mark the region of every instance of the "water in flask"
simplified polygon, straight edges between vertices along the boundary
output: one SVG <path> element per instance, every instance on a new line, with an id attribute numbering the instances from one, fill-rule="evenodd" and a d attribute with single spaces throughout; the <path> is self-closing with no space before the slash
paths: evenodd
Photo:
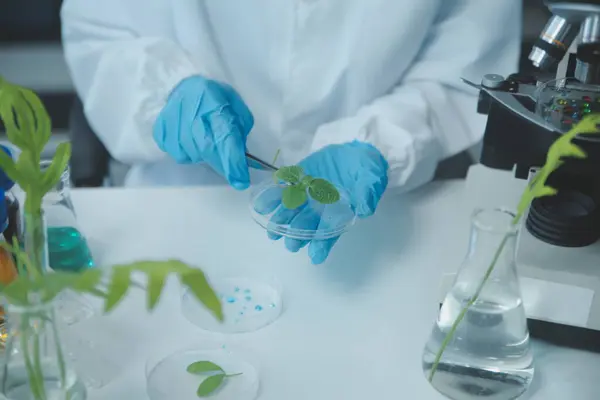
<path id="1" fill-rule="evenodd" d="M 48 253 L 50 269 L 75 272 L 94 267 L 94 262 L 86 239 L 79 228 L 75 212 L 70 197 L 70 180 L 68 167 L 63 174 L 59 183 L 54 189 L 47 193 L 43 200 L 43 206 L 47 227 Z M 42 161 L 42 169 L 46 162 Z"/>
<path id="2" fill-rule="evenodd" d="M 433 387 L 448 398 L 456 400 L 509 400 L 519 398 L 529 387 L 534 375 L 533 356 L 530 344 L 528 329 L 514 262 L 514 243 L 516 232 L 512 233 L 510 225 L 503 229 L 496 226 L 503 219 L 496 220 L 497 215 L 492 215 L 498 210 L 486 211 L 491 214 L 475 214 L 476 221 L 473 225 L 470 249 L 453 287 L 446 296 L 423 353 L 423 371 Z M 478 292 L 481 282 L 505 234 L 508 239 L 492 273 L 484 286 Z M 445 348 L 433 375 L 432 370 L 440 350 L 445 344 Z M 457 319 L 461 319 L 452 335 L 448 336 Z M 478 291 L 477 299 L 471 302 Z"/>

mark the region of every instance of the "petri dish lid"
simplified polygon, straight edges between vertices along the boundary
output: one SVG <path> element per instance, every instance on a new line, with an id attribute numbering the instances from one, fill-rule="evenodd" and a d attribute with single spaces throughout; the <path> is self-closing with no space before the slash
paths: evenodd
<path id="1" fill-rule="evenodd" d="M 309 197 L 305 204 L 293 210 L 284 207 L 280 200 L 285 186 L 275 183 L 271 178 L 251 188 L 250 211 L 255 222 L 266 230 L 270 234 L 300 240 L 324 240 L 336 237 L 347 231 L 356 223 L 356 212 L 350 201 L 347 193 L 339 188 L 340 200 L 333 204 L 322 204 Z"/>

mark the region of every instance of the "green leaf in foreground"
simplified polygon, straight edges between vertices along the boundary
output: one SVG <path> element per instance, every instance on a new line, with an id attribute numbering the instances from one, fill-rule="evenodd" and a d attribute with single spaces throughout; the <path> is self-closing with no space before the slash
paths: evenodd
<path id="1" fill-rule="evenodd" d="M 288 209 L 293 210 L 303 205 L 307 200 L 307 196 L 305 188 L 301 185 L 292 185 L 284 188 L 282 192 L 282 203 L 284 207 Z"/>
<path id="2" fill-rule="evenodd" d="M 205 397 L 209 396 L 216 390 L 220 387 L 226 377 L 224 373 L 213 375 L 206 378 L 198 387 L 197 392 L 198 397 Z"/>
<path id="3" fill-rule="evenodd" d="M 187 367 L 187 372 L 193 374 L 201 374 L 207 372 L 222 372 L 224 373 L 223 369 L 219 366 L 209 361 L 199 361 L 191 364 Z"/>
<path id="4" fill-rule="evenodd" d="M 318 178 L 311 181 L 308 191 L 311 197 L 318 202 L 324 204 L 334 204 L 340 200 L 340 196 L 339 192 L 334 185 L 327 181 L 323 179 Z"/>
<path id="5" fill-rule="evenodd" d="M 282 167 L 275 172 L 275 177 L 279 180 L 285 182 L 283 183 L 295 184 L 299 183 L 301 179 L 304 174 L 302 167 L 298 166 L 286 166 Z"/>

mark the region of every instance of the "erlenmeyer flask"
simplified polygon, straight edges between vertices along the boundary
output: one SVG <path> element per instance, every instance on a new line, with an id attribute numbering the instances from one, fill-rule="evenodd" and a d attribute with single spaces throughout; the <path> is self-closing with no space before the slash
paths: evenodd
<path id="1" fill-rule="evenodd" d="M 75 272 L 95 266 L 85 237 L 79 228 L 70 196 L 70 175 L 68 166 L 62 175 L 58 185 L 43 198 L 43 208 L 46 219 L 47 229 L 49 265 L 51 269 Z M 42 171 L 50 165 L 50 161 L 41 161 Z"/>
<path id="2" fill-rule="evenodd" d="M 534 375 L 533 358 L 529 341 L 529 335 L 515 263 L 515 246 L 517 227 L 512 222 L 514 215 L 504 210 L 494 209 L 490 210 L 478 210 L 473 214 L 469 250 L 452 288 L 446 296 L 423 354 L 423 368 L 426 376 L 434 388 L 449 398 L 457 400 L 481 399 L 492 400 L 505 400 L 516 399 L 528 389 Z"/>

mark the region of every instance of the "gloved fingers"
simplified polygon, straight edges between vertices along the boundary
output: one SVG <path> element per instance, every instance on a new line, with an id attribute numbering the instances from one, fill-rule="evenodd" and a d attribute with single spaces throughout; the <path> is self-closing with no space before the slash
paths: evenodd
<path id="1" fill-rule="evenodd" d="M 367 217 L 373 215 L 383 194 L 386 185 L 379 179 L 374 179 L 366 182 L 357 182 L 354 189 L 353 197 L 354 201 L 353 202 L 357 216 L 361 217 Z"/>
<path id="2" fill-rule="evenodd" d="M 179 164 L 187 164 L 192 162 L 179 140 L 180 130 L 180 108 L 181 104 L 168 103 L 164 109 L 160 113 L 153 126 L 153 138 L 159 149 L 168 154 Z"/>
<path id="3" fill-rule="evenodd" d="M 290 224 L 290 229 L 313 231 L 317 230 L 321 219 L 321 216 L 319 212 L 309 205 L 307 205 L 294 217 Z M 285 245 L 288 250 L 295 253 L 308 244 L 310 240 L 303 240 L 286 237 L 285 240 Z"/>
<path id="4" fill-rule="evenodd" d="M 353 214 L 344 207 L 336 207 L 336 205 L 329 205 L 331 206 L 326 206 L 321 216 L 317 232 L 323 236 L 338 232 L 344 227 L 353 219 Z M 309 248 L 309 256 L 313 264 L 321 264 L 326 260 L 333 246 L 338 241 L 340 236 L 337 236 L 325 239 L 316 239 L 311 242 Z"/>
<path id="5" fill-rule="evenodd" d="M 279 187 L 272 187 L 259 194 L 254 202 L 253 207 L 256 212 L 262 215 L 266 215 L 271 213 L 277 209 L 281 204 L 282 194 L 283 188 Z"/>
<path id="6" fill-rule="evenodd" d="M 239 190 L 243 190 L 248 188 L 250 184 L 249 172 L 245 154 L 245 138 L 242 134 L 239 127 L 231 113 L 231 108 L 227 106 L 223 106 L 220 110 L 210 115 L 209 120 L 213 137 L 213 142 L 220 159 L 224 176 L 233 187 Z"/>
<path id="7" fill-rule="evenodd" d="M 246 137 L 252 129 L 254 124 L 254 118 L 251 112 L 239 94 L 229 85 L 223 84 L 222 88 L 225 95 L 234 112 L 237 116 L 241 125 L 242 130 L 242 134 Z"/>
<path id="8" fill-rule="evenodd" d="M 323 263 L 326 260 L 330 253 L 332 248 L 339 239 L 341 237 L 339 236 L 331 238 L 322 240 L 312 240 L 309 246 L 308 253 L 312 263 L 316 265 Z"/>
<path id="9" fill-rule="evenodd" d="M 267 230 L 268 237 L 272 240 L 278 240 L 283 236 L 280 234 L 275 232 L 274 226 L 279 226 L 280 230 L 282 225 L 289 225 L 294 219 L 302 210 L 302 207 L 294 209 L 289 209 L 281 205 L 277 210 L 271 217 L 269 223 L 269 227 Z"/>

